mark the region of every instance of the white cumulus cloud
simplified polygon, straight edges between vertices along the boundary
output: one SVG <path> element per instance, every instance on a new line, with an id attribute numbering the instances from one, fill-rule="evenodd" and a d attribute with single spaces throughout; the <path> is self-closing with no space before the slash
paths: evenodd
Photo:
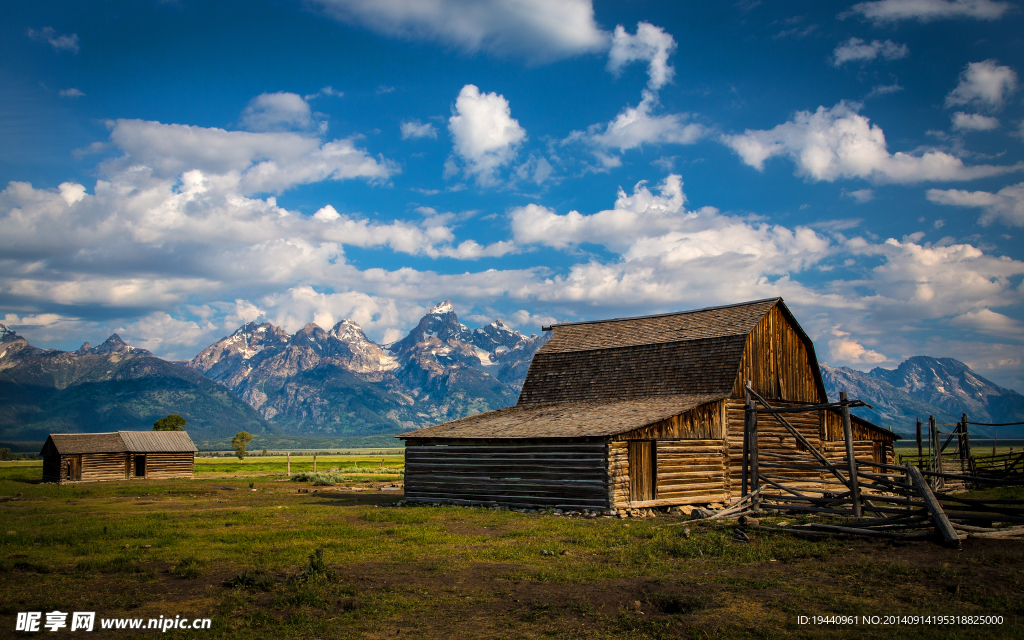
<path id="1" fill-rule="evenodd" d="M 392 162 L 371 157 L 365 150 L 359 149 L 351 139 L 342 139 L 325 142 L 316 137 L 289 132 L 248 132 L 137 120 L 116 120 L 112 125 L 110 140 L 127 154 L 114 162 L 123 166 L 140 165 L 140 171 L 149 171 L 160 177 L 175 176 L 189 170 L 199 170 L 207 180 L 223 184 L 233 184 L 243 193 L 279 192 L 296 185 L 320 181 L 356 178 L 384 181 L 399 170 Z"/>
<path id="2" fill-rule="evenodd" d="M 1000 124 L 999 120 L 994 117 L 985 116 L 980 114 L 971 114 L 963 112 L 956 112 L 951 116 L 953 129 L 965 131 L 989 131 L 999 128 Z"/>
<path id="3" fill-rule="evenodd" d="M 981 208 L 985 211 L 979 219 L 980 224 L 987 226 L 994 222 L 1000 221 L 1011 226 L 1024 227 L 1024 182 L 1005 187 L 996 193 L 981 191 L 970 191 L 954 189 L 946 190 L 930 189 L 926 195 L 928 200 L 940 204 L 970 208 Z"/>
<path id="4" fill-rule="evenodd" d="M 495 172 L 514 158 L 520 145 L 526 138 L 526 132 L 512 116 L 509 103 L 503 96 L 496 93 L 482 93 L 475 85 L 467 84 L 460 92 L 453 109 L 454 114 L 449 118 L 449 130 L 453 140 L 455 153 L 464 161 L 466 172 L 474 176 L 480 185 L 490 185 L 496 182 Z"/>
<path id="5" fill-rule="evenodd" d="M 27 36 L 33 40 L 49 43 L 55 51 L 68 51 L 74 54 L 78 53 L 80 49 L 78 34 L 59 34 L 53 27 L 45 27 L 39 30 L 27 28 Z"/>
<path id="6" fill-rule="evenodd" d="M 436 139 L 437 135 L 437 130 L 432 123 L 422 123 L 418 121 L 403 121 L 400 126 L 403 141 L 406 139 L 429 138 Z"/>
<path id="7" fill-rule="evenodd" d="M 573 131 L 564 142 L 582 142 L 595 148 L 598 156 L 606 166 L 617 166 L 621 163 L 617 156 L 607 155 L 612 149 L 620 152 L 641 147 L 646 144 L 693 144 L 708 135 L 708 129 L 699 123 L 690 121 L 690 115 L 685 113 L 658 114 L 654 112 L 659 104 L 656 93 L 645 89 L 640 103 L 635 107 L 626 107 L 611 122 L 592 125 L 585 131 Z"/>
<path id="8" fill-rule="evenodd" d="M 1018 84 L 1018 76 L 1010 66 L 1000 65 L 994 59 L 980 62 L 968 63 L 960 76 L 958 85 L 947 95 L 945 103 L 947 107 L 973 105 L 1001 110 L 1009 95 L 1016 91 Z"/>
<path id="9" fill-rule="evenodd" d="M 617 76 L 621 73 L 623 67 L 634 61 L 643 61 L 648 63 L 648 87 L 653 90 L 658 90 L 673 79 L 674 69 L 668 62 L 669 55 L 676 49 L 676 43 L 673 37 L 661 28 L 646 22 L 639 22 L 636 35 L 630 35 L 622 25 L 617 26 L 613 34 L 607 69 Z"/>
<path id="10" fill-rule="evenodd" d="M 304 98 L 296 94 L 287 92 L 277 92 L 275 93 L 265 93 L 253 98 L 243 112 L 241 118 L 241 123 L 246 129 L 257 132 L 278 131 L 309 130 L 316 127 L 310 107 Z"/>
<path id="11" fill-rule="evenodd" d="M 455 45 L 469 52 L 486 51 L 503 55 L 517 55 L 537 63 L 603 50 L 608 46 L 608 35 L 596 25 L 591 0 L 391 0 L 313 0 L 331 15 L 342 21 L 364 25 L 381 33 L 412 39 L 432 40 Z"/>
<path id="12" fill-rule="evenodd" d="M 850 13 L 859 14 L 877 23 L 894 22 L 902 20 L 915 20 L 926 22 L 939 19 L 970 18 L 981 20 L 997 20 L 1014 7 L 1013 3 L 990 0 L 879 0 L 856 4 L 851 8 Z"/>
<path id="13" fill-rule="evenodd" d="M 897 44 L 890 40 L 881 41 L 877 40 L 868 43 L 859 38 L 851 37 L 848 41 L 836 47 L 833 53 L 833 65 L 839 67 L 848 62 L 855 61 L 869 61 L 881 58 L 888 60 L 893 60 L 903 58 L 909 55 L 909 48 L 904 44 Z"/>
<path id="14" fill-rule="evenodd" d="M 882 129 L 857 112 L 860 105 L 842 102 L 831 108 L 820 106 L 815 112 L 803 111 L 796 113 L 792 119 L 769 130 L 748 130 L 741 134 L 723 136 L 721 141 L 736 152 L 747 165 L 762 170 L 767 159 L 777 156 L 789 157 L 797 166 L 796 174 L 814 181 L 832 181 L 842 178 L 859 178 L 881 183 L 912 183 L 925 181 L 967 180 L 1024 170 L 1024 163 L 1009 165 L 965 165 L 960 158 L 941 151 L 929 151 L 917 156 L 903 152 L 889 153 Z"/>

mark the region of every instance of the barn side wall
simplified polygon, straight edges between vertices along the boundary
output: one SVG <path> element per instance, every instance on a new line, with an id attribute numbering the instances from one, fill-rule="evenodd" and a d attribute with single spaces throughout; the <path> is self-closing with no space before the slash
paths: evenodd
<path id="1" fill-rule="evenodd" d="M 146 478 L 151 480 L 177 478 L 192 478 L 194 471 L 194 452 L 178 452 L 174 453 L 146 453 Z"/>
<path id="2" fill-rule="evenodd" d="M 608 452 L 608 442 L 504 440 L 444 441 L 418 442 L 411 438 L 406 444 L 405 479 L 405 499 L 414 502 L 438 502 L 462 504 L 483 504 L 496 503 L 514 507 L 586 509 L 605 509 L 609 507 L 609 490 L 606 463 Z"/>

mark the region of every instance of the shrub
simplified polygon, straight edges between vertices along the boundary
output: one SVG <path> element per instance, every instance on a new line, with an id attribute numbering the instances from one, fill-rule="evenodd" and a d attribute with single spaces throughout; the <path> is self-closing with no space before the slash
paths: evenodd
<path id="1" fill-rule="evenodd" d="M 200 563 L 194 555 L 190 555 L 183 558 L 170 568 L 170 573 L 186 579 L 191 580 L 199 577 L 202 573 L 199 567 Z"/>
<path id="2" fill-rule="evenodd" d="M 334 572 L 328 568 L 324 560 L 324 549 L 320 548 L 309 555 L 307 566 L 300 570 L 299 574 L 293 580 L 298 583 L 309 583 L 318 582 L 324 580 L 333 580 L 335 576 Z"/>
<path id="3" fill-rule="evenodd" d="M 252 589 L 250 590 L 271 591 L 274 587 L 275 583 L 273 577 L 260 571 L 250 571 L 246 570 L 225 581 L 223 585 L 236 589 L 243 590 Z"/>

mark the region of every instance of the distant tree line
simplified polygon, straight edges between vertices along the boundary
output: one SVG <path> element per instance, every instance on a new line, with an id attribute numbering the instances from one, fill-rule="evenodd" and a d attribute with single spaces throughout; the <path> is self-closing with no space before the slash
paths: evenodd
<path id="1" fill-rule="evenodd" d="M 31 454 L 27 453 L 16 454 L 11 452 L 10 448 L 0 448 L 0 461 L 27 460 L 36 460 L 36 454 L 32 453 Z"/>

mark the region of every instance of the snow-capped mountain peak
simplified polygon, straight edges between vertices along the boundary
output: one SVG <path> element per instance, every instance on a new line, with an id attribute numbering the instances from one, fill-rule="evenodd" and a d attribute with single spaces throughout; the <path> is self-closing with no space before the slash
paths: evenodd
<path id="1" fill-rule="evenodd" d="M 4 324 L 0 324 L 0 343 L 4 343 L 9 342 L 20 339 L 22 338 L 19 335 Z"/>
<path id="2" fill-rule="evenodd" d="M 433 307 L 428 311 L 428 315 L 442 315 L 454 312 L 454 307 L 451 302 L 447 300 L 443 302 L 438 304 Z"/>

